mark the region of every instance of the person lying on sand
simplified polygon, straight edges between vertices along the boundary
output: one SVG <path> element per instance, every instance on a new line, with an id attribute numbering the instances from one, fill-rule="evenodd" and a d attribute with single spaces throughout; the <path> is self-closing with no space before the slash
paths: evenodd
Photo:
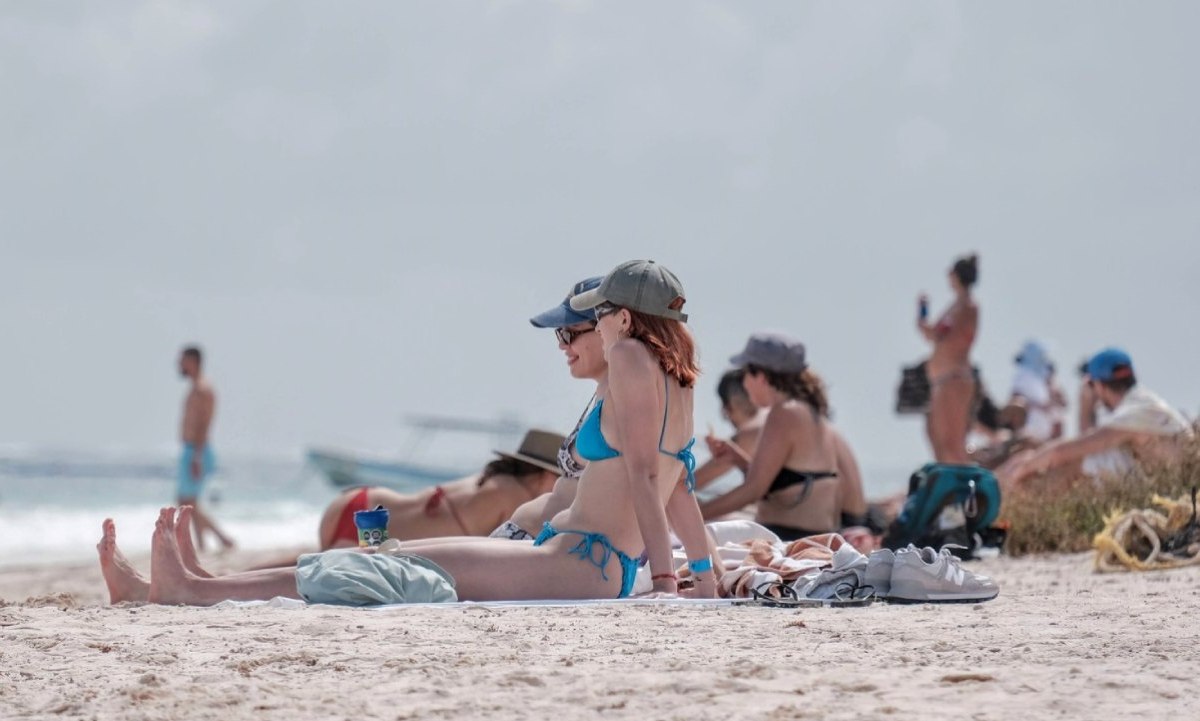
<path id="1" fill-rule="evenodd" d="M 1138 385 L 1131 357 L 1124 350 L 1109 348 L 1096 353 L 1087 363 L 1088 384 L 1097 401 L 1110 412 L 1094 427 L 1074 439 L 1054 441 L 1038 449 L 1017 455 L 998 469 L 996 475 L 1003 485 L 1010 487 L 1038 476 L 1064 476 L 1121 474 L 1130 471 L 1137 461 L 1169 461 L 1178 456 L 1182 441 L 1194 437 L 1194 431 L 1185 418 L 1154 393 Z"/>
<path id="2" fill-rule="evenodd" d="M 449 544 L 406 543 L 405 550 L 443 568 L 454 580 L 459 600 L 593 599 L 629 596 L 637 568 L 636 552 L 644 546 L 655 592 L 674 595 L 678 590 L 668 534 L 669 521 L 684 544 L 699 596 L 714 597 L 717 590 L 700 513 L 690 489 L 693 482 L 678 483 L 680 468 L 692 468 L 692 389 L 698 373 L 693 339 L 685 326 L 683 287 L 672 272 L 652 261 L 630 261 L 615 268 L 598 288 L 575 297 L 571 306 L 577 310 L 596 308 L 597 326 L 609 365 L 609 385 L 604 397 L 586 417 L 575 444 L 581 456 L 590 461 L 579 481 L 574 502 L 545 525 L 533 544 L 504 542 L 488 538 Z M 271 569 L 208 579 L 186 565 L 172 508 L 163 510 L 156 525 L 146 597 L 152 603 L 208 605 L 227 599 L 305 598 L 304 579 L 322 577 L 321 566 L 356 559 L 362 573 L 388 574 L 390 563 L 402 564 L 404 560 L 383 554 L 359 554 L 338 550 L 302 556 L 298 569 Z M 120 558 L 111 521 L 107 522 L 100 546 L 101 566 L 111 591 L 141 588 Z"/>
<path id="3" fill-rule="evenodd" d="M 386 488 L 365 487 L 347 491 L 333 501 L 324 512 L 319 527 L 320 549 L 324 550 L 358 546 L 359 542 L 354 513 L 382 506 L 388 510 L 388 536 L 401 540 L 414 540 L 451 536 L 486 536 L 510 517 L 518 507 L 551 491 L 559 476 L 557 454 L 565 439 L 563 435 L 543 430 L 533 429 L 528 431 L 516 452 L 495 451 L 498 458 L 486 464 L 480 473 L 413 494 L 407 494 Z"/>

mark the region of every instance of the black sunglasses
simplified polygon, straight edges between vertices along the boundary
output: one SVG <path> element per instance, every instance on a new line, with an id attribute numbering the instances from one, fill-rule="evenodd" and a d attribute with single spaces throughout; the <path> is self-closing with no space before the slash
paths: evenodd
<path id="1" fill-rule="evenodd" d="M 596 327 L 594 323 L 586 329 L 572 331 L 566 328 L 556 328 L 554 331 L 557 338 L 561 344 L 570 346 L 574 340 L 581 336 L 594 331 Z"/>

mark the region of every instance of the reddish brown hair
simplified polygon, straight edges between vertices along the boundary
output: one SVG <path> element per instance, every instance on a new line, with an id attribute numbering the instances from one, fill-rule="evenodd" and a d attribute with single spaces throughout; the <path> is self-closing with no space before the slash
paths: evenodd
<path id="1" fill-rule="evenodd" d="M 646 314 L 626 308 L 631 316 L 630 336 L 646 345 L 665 373 L 673 377 L 685 388 L 693 387 L 700 373 L 700 369 L 696 359 L 695 343 L 685 324 L 679 321 Z"/>

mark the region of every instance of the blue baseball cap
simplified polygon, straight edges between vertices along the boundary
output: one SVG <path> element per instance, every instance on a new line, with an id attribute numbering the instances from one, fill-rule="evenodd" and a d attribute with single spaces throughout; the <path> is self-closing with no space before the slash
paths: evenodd
<path id="1" fill-rule="evenodd" d="M 1100 351 L 1091 357 L 1087 363 L 1086 370 L 1088 375 L 1094 380 L 1103 382 L 1125 378 L 1132 378 L 1134 374 L 1132 360 L 1128 353 L 1118 348 L 1111 347 Z"/>
<path id="2" fill-rule="evenodd" d="M 596 321 L 594 309 L 579 311 L 572 309 L 569 301 L 576 296 L 599 287 L 604 278 L 600 276 L 585 279 L 575 284 L 569 292 L 566 298 L 561 304 L 530 319 L 530 323 L 535 327 L 542 328 L 563 328 L 581 323 Z"/>

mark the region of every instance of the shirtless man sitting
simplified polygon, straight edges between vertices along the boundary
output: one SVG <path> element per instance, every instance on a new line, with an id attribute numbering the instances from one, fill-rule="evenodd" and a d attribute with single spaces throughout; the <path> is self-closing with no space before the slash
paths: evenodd
<path id="1" fill-rule="evenodd" d="M 1110 413 L 1095 426 L 1074 439 L 1053 441 L 1035 450 L 1019 454 L 998 469 L 997 478 L 1007 487 L 1023 483 L 1036 476 L 1063 476 L 1120 474 L 1130 471 L 1137 461 L 1169 461 L 1177 457 L 1183 441 L 1194 437 L 1194 430 L 1185 418 L 1154 393 L 1138 385 L 1131 357 L 1119 348 L 1108 348 L 1094 355 L 1087 363 L 1087 382 L 1096 399 Z"/>

